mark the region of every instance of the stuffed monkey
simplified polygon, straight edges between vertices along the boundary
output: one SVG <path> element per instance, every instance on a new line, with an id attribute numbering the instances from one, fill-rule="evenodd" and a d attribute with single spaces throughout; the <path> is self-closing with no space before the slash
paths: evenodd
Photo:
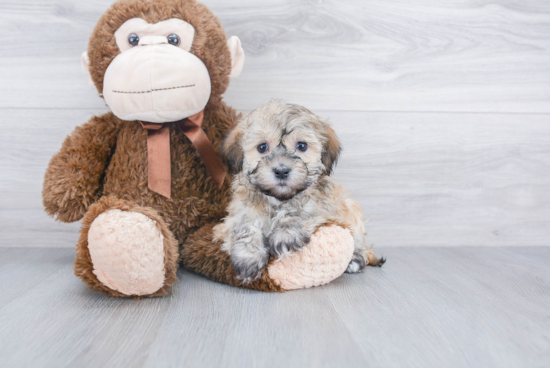
<path id="1" fill-rule="evenodd" d="M 75 273 L 91 288 L 111 296 L 164 296 L 175 281 L 180 259 L 185 267 L 216 281 L 266 291 L 281 291 L 324 284 L 341 275 L 352 258 L 353 240 L 348 230 L 335 225 L 320 227 L 306 249 L 278 262 L 271 262 L 256 281 L 244 284 L 235 275 L 228 256 L 212 238 L 212 228 L 226 215 L 226 206 L 230 198 L 228 164 L 219 155 L 223 138 L 239 118 L 235 110 L 224 103 L 222 98 L 231 77 L 238 76 L 244 64 L 244 53 L 238 37 L 227 38 L 219 21 L 207 7 L 192 0 L 119 0 L 101 17 L 92 34 L 87 51 L 82 57 L 83 69 L 111 111 L 78 127 L 65 140 L 60 151 L 52 158 L 45 174 L 43 193 L 43 203 L 48 214 L 63 222 L 82 220 L 81 234 L 77 246 Z"/>

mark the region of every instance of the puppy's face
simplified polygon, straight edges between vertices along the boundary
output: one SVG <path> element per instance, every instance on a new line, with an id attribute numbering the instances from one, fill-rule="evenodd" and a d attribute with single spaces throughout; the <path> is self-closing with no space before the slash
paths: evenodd
<path id="1" fill-rule="evenodd" d="M 281 200 L 287 200 L 304 190 L 317 181 L 318 177 L 325 173 L 329 173 L 337 158 L 340 151 L 340 146 L 334 132 L 327 123 L 306 109 L 300 106 L 283 103 L 279 101 L 273 101 L 256 110 L 239 122 L 237 126 L 230 134 L 224 143 L 224 151 L 234 169 L 240 170 L 249 182 L 256 188 L 265 194 Z"/>
<path id="2" fill-rule="evenodd" d="M 324 169 L 321 162 L 321 147 L 320 138 L 311 127 L 301 126 L 286 127 L 270 120 L 268 124 L 252 124 L 250 134 L 244 139 L 242 148 L 244 152 L 243 171 L 250 182 L 259 190 L 265 194 L 281 200 L 288 200 L 315 182 Z"/>

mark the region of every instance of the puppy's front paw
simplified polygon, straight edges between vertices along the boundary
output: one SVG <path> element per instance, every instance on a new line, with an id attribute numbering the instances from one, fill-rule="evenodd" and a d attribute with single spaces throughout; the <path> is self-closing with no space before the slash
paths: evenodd
<path id="1" fill-rule="evenodd" d="M 302 228 L 283 228 L 279 229 L 276 229 L 268 238 L 270 253 L 279 258 L 289 254 L 294 251 L 300 251 L 310 240 L 310 236 Z"/>
<path id="2" fill-rule="evenodd" d="M 359 252 L 355 251 L 354 252 L 352 258 L 345 272 L 348 273 L 357 273 L 361 271 L 366 265 L 366 262 L 364 258 Z"/>
<path id="3" fill-rule="evenodd" d="M 232 246 L 230 257 L 233 267 L 238 279 L 243 280 L 244 283 L 248 283 L 253 281 L 260 277 L 262 271 L 267 265 L 269 258 L 269 253 L 263 243 L 263 238 L 259 229 L 247 229 L 248 231 L 244 232 L 247 236 L 239 237 Z"/>
<path id="4" fill-rule="evenodd" d="M 241 280 L 245 283 L 249 283 L 257 279 L 261 276 L 261 272 L 267 264 L 269 257 L 266 251 L 266 257 L 245 257 L 241 254 L 235 257 L 233 252 L 231 256 L 231 260 L 234 269 L 237 275 L 237 279 Z"/>

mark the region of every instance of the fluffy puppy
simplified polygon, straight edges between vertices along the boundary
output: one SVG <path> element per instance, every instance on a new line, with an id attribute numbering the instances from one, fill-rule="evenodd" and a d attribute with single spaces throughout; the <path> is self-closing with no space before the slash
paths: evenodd
<path id="1" fill-rule="evenodd" d="M 346 272 L 351 273 L 359 272 L 365 265 L 380 266 L 384 263 L 384 258 L 379 259 L 365 243 L 364 217 L 359 205 L 348 197 L 348 192 L 330 176 L 341 150 L 336 134 L 327 121 L 323 120 L 304 107 L 275 100 L 263 105 L 241 120 L 224 141 L 223 152 L 236 172 L 232 184 L 232 199 L 228 207 L 228 216 L 214 230 L 215 239 L 223 242 L 222 249 L 228 253 L 238 277 L 246 282 L 256 279 L 267 264 L 271 255 L 278 258 L 300 250 L 309 242 L 311 236 L 318 227 L 327 224 L 338 224 L 350 230 L 355 242 L 355 251 Z"/>

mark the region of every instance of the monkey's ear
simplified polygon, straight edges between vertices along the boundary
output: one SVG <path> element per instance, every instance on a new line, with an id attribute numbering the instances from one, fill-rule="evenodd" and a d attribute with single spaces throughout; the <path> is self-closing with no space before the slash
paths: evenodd
<path id="1" fill-rule="evenodd" d="M 239 76 L 242 70 L 244 64 L 245 58 L 244 50 L 243 50 L 240 39 L 236 36 L 233 36 L 228 39 L 227 43 L 231 56 L 231 69 L 230 78 L 235 78 Z"/>
<path id="2" fill-rule="evenodd" d="M 89 85 L 93 87 L 95 90 L 95 85 L 92 79 L 89 68 L 90 64 L 89 59 L 87 52 L 84 52 L 81 57 L 81 65 L 85 75 L 86 75 Z"/>
<path id="3" fill-rule="evenodd" d="M 229 134 L 225 139 L 222 146 L 222 154 L 226 159 L 230 167 L 231 172 L 235 174 L 241 171 L 243 163 L 244 155 L 240 142 L 242 133 L 242 129 L 238 124 Z"/>
<path id="4" fill-rule="evenodd" d="M 338 159 L 341 152 L 341 146 L 335 132 L 332 128 L 327 126 L 325 132 L 326 137 L 326 141 L 323 146 L 323 150 L 321 159 L 323 164 L 326 168 L 326 172 L 330 175 L 333 169 L 336 164 Z"/>

